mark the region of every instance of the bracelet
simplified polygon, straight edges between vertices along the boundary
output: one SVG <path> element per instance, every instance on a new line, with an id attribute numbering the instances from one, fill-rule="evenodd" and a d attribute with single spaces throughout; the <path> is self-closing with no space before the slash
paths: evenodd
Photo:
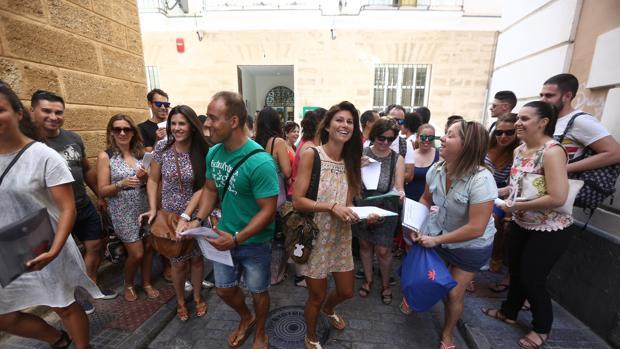
<path id="1" fill-rule="evenodd" d="M 115 188 L 117 189 L 121 189 L 121 186 L 120 181 L 118 181 L 114 183 Z"/>
<path id="2" fill-rule="evenodd" d="M 334 207 L 338 204 L 335 202 L 334 202 L 331 207 L 330 210 L 330 212 L 333 211 Z"/>
<path id="3" fill-rule="evenodd" d="M 180 217 L 187 222 L 190 222 L 191 221 L 191 217 L 187 214 L 184 211 L 181 215 L 180 213 Z"/>
<path id="4" fill-rule="evenodd" d="M 316 207 L 318 203 L 318 201 L 315 201 L 313 206 L 312 211 L 314 214 L 316 211 Z"/>
<path id="5" fill-rule="evenodd" d="M 234 245 L 235 247 L 239 247 L 239 245 L 236 234 L 234 236 L 233 234 L 233 239 Z"/>

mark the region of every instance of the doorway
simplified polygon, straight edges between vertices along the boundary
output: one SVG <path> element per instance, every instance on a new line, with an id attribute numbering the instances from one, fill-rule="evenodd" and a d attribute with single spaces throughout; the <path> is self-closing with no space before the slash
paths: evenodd
<path id="1" fill-rule="evenodd" d="M 274 108 L 280 115 L 282 122 L 294 119 L 294 66 L 292 65 L 237 65 L 238 79 L 238 86 L 239 92 L 244 98 L 249 115 L 256 116 L 259 111 L 266 106 Z"/>

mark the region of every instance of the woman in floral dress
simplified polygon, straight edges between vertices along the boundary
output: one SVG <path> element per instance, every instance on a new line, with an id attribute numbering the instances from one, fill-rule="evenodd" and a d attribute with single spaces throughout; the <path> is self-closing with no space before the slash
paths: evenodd
<path id="1" fill-rule="evenodd" d="M 148 176 L 142 165 L 142 159 L 144 155 L 144 149 L 140 133 L 131 117 L 121 114 L 116 114 L 108 121 L 106 136 L 108 149 L 98 154 L 97 163 L 98 193 L 102 197 L 108 197 L 108 207 L 115 233 L 123 243 L 128 253 L 124 268 L 124 297 L 127 302 L 134 302 L 138 297 L 133 285 L 136 271 L 140 265 L 142 269 L 142 287 L 148 298 L 153 299 L 159 297 L 159 292 L 150 283 L 153 255 L 152 248 L 145 237 L 140 235 L 140 223 L 138 219 L 139 215 L 148 210 L 145 183 Z"/>
<path id="2" fill-rule="evenodd" d="M 307 327 L 305 346 L 312 349 L 320 347 L 316 332 L 316 324 L 320 310 L 326 314 L 332 326 L 341 331 L 347 326 L 344 319 L 335 313 L 334 307 L 353 296 L 354 277 L 353 272 L 354 267 L 351 246 L 351 225 L 360 219 L 350 208 L 353 197 L 360 195 L 361 185 L 361 174 L 362 136 L 359 127 L 359 116 L 356 108 L 350 102 L 342 102 L 329 109 L 319 127 L 320 137 L 322 145 L 313 149 L 307 149 L 302 154 L 298 174 L 293 193 L 293 205 L 299 211 L 315 213 L 314 219 L 320 231 L 315 241 L 308 262 L 300 267 L 301 274 L 305 276 L 309 294 L 305 307 L 304 315 Z M 309 186 L 315 155 L 317 150 L 321 162 L 317 201 L 306 198 Z M 327 295 L 327 274 L 332 272 L 336 287 Z"/>
<path id="3" fill-rule="evenodd" d="M 141 216 L 149 217 L 149 224 L 155 218 L 158 207 L 166 211 L 176 213 L 186 220 L 192 220 L 200 198 L 202 187 L 205 181 L 206 166 L 205 157 L 208 151 L 208 145 L 202 131 L 202 126 L 198 120 L 196 113 L 188 106 L 180 105 L 173 108 L 170 112 L 167 124 L 167 141 L 161 141 L 156 144 L 150 169 L 147 187 L 149 206 L 149 211 Z M 191 263 L 191 281 L 196 309 L 196 316 L 203 317 L 207 311 L 207 304 L 202 300 L 201 291 L 204 267 L 202 254 L 194 241 L 194 247 L 188 254 L 171 259 L 173 283 L 177 300 L 177 316 L 182 321 L 187 321 L 189 317 L 184 294 L 184 285 L 186 278 L 188 263 Z M 161 184 L 161 196 L 157 191 Z M 160 206 L 157 198 L 162 198 Z"/>
<path id="4" fill-rule="evenodd" d="M 519 112 L 516 124 L 517 137 L 524 143 L 516 149 L 510 176 L 510 186 L 516 189 L 522 186 L 520 178 L 523 173 L 544 175 L 544 187 L 540 197 L 526 201 L 507 202 L 498 206 L 508 213 L 512 213 L 512 221 L 505 241 L 511 278 L 507 298 L 502 304 L 501 309 L 482 309 L 486 315 L 513 325 L 525 301 L 529 301 L 532 314 L 532 330 L 520 339 L 518 343 L 521 348 L 539 348 L 548 340 L 553 320 L 552 302 L 546 286 L 547 276 L 555 264 L 569 246 L 572 236 L 567 229 L 573 222 L 572 215 L 557 212 L 553 210 L 564 205 L 568 195 L 567 156 L 565 149 L 552 138 L 557 118 L 556 110 L 546 102 L 536 101 L 525 104 Z M 517 198 L 521 195 L 518 191 Z"/>

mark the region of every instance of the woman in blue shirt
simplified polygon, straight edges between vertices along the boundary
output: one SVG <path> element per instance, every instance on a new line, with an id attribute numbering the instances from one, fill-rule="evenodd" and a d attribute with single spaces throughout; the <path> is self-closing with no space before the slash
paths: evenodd
<path id="1" fill-rule="evenodd" d="M 452 332 L 462 312 L 466 287 L 474 277 L 475 273 L 487 262 L 491 254 L 493 237 L 495 229 L 492 213 L 493 202 L 497 197 L 497 189 L 491 173 L 485 165 L 484 160 L 488 147 L 488 135 L 484 127 L 476 122 L 459 121 L 450 126 L 446 135 L 441 138 L 440 155 L 444 160 L 433 165 L 429 170 L 426 177 L 426 186 L 420 202 L 430 208 L 436 206 L 429 218 L 428 234 L 414 237 L 415 241 L 428 248 L 435 248 L 448 264 L 451 275 L 459 283 L 449 293 L 445 307 L 445 320 L 441 335 L 441 348 L 450 348 L 454 346 Z"/>

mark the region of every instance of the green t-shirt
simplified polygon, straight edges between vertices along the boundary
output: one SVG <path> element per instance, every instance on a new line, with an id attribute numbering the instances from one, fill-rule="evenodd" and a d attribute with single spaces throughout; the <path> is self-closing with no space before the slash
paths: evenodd
<path id="1" fill-rule="evenodd" d="M 260 208 L 256 200 L 277 196 L 279 192 L 279 183 L 275 163 L 272 157 L 267 152 L 260 152 L 248 158 L 235 172 L 231 178 L 227 193 L 221 205 L 222 216 L 218 224 L 218 229 L 233 234 L 243 229 L 255 215 L 259 212 Z M 218 198 L 222 198 L 224 185 L 232 168 L 247 154 L 256 149 L 263 149 L 260 145 L 249 138 L 246 143 L 235 151 L 228 152 L 222 144 L 216 145 L 209 150 L 206 159 L 206 179 L 214 181 L 218 192 Z M 275 229 L 275 224 L 273 220 L 265 229 L 243 242 L 244 245 L 260 243 L 272 240 Z"/>

